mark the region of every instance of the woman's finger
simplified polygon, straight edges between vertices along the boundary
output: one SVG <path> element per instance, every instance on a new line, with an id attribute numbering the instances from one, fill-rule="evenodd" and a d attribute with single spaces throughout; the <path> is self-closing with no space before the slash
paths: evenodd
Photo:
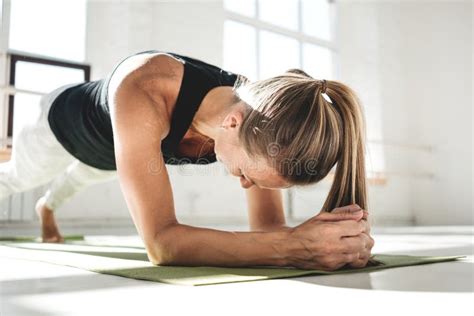
<path id="1" fill-rule="evenodd" d="M 363 211 L 363 219 L 367 220 L 369 215 L 368 211 L 364 210 Z"/>
<path id="2" fill-rule="evenodd" d="M 340 210 L 334 213 L 332 212 L 322 212 L 318 214 L 315 218 L 319 220 L 328 221 L 355 220 L 357 221 L 363 218 L 363 213 L 361 209 L 360 209 L 350 208 L 352 209 Z"/>
<path id="3" fill-rule="evenodd" d="M 363 227 L 363 232 L 367 234 L 371 233 L 370 232 L 370 223 L 368 221 L 364 220 L 362 221 L 361 222 L 361 223 Z"/>
<path id="4" fill-rule="evenodd" d="M 352 204 L 350 205 L 343 206 L 341 207 L 335 208 L 329 213 L 334 213 L 345 212 L 350 211 L 348 212 L 360 210 L 362 208 L 358 205 L 356 204 Z"/>
<path id="5" fill-rule="evenodd" d="M 364 238 L 360 235 L 356 236 L 346 237 L 341 238 L 341 247 L 340 252 L 345 253 L 358 253 L 365 252 L 367 247 L 366 240 L 365 242 Z"/>
<path id="6" fill-rule="evenodd" d="M 353 262 L 349 263 L 349 266 L 353 268 L 363 268 L 367 265 L 368 261 L 368 259 L 359 259 Z"/>

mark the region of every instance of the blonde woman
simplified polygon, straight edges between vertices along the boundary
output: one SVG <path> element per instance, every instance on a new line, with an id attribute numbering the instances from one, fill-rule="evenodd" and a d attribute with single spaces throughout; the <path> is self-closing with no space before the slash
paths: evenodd
<path id="1" fill-rule="evenodd" d="M 118 177 L 130 213 L 152 263 L 162 265 L 192 265 L 241 266 L 268 265 L 333 270 L 343 266 L 362 267 L 368 263 L 374 242 L 370 235 L 364 162 L 364 120 L 358 99 L 350 88 L 340 82 L 314 79 L 301 70 L 293 69 L 272 78 L 251 82 L 244 77 L 197 59 L 169 52 L 154 50 L 141 52 L 123 59 L 106 79 L 62 86 L 41 98 L 42 113 L 34 125 L 27 126 L 14 136 L 11 162 L 0 165 L 0 199 L 51 181 L 49 189 L 38 202 L 36 209 L 42 221 L 42 236 L 44 242 L 63 242 L 54 218 L 54 211 L 87 185 Z M 208 164 L 218 160 L 223 163 L 229 172 L 238 178 L 248 197 L 250 232 L 225 231 L 190 226 L 178 222 L 175 213 L 172 190 L 165 164 Z M 287 227 L 284 216 L 280 189 L 317 183 L 336 166 L 332 187 L 320 213 L 295 227 Z"/>

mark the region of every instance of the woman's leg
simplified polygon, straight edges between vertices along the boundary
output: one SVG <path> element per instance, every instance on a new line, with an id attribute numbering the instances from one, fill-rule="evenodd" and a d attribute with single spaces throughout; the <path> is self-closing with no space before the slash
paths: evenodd
<path id="1" fill-rule="evenodd" d="M 85 164 L 76 159 L 68 167 L 66 171 L 54 179 L 43 197 L 43 202 L 46 207 L 52 210 L 55 210 L 73 197 L 77 193 L 81 190 L 90 185 L 114 179 L 117 175 L 116 170 L 101 170 Z"/>
<path id="2" fill-rule="evenodd" d="M 45 194 L 36 202 L 36 211 L 42 220 L 42 238 L 43 242 L 63 242 L 64 238 L 60 234 L 54 218 L 55 210 L 73 197 L 77 193 L 84 188 L 90 185 L 116 178 L 117 172 L 115 171 L 100 170 L 85 164 L 76 159 L 67 167 L 65 171 L 53 180 Z"/>
<path id="3" fill-rule="evenodd" d="M 47 183 L 63 172 L 67 167 L 75 158 L 64 149 L 62 145 L 58 142 L 49 125 L 48 120 L 48 116 L 49 110 L 54 100 L 60 93 L 74 84 L 69 84 L 60 87 L 41 97 L 39 104 L 40 109 L 39 114 L 33 121 L 21 127 L 14 130 L 12 149 L 12 155 L 10 161 L 0 164 L 0 200 L 4 199 L 13 194 L 25 191 Z M 52 212 L 39 208 L 37 203 L 36 211 L 40 217 L 42 228 L 43 242 L 61 242 L 62 238 L 58 231 L 54 217 Z"/>
<path id="4" fill-rule="evenodd" d="M 5 163 L 0 164 L 0 200 L 4 199 L 14 193 L 23 192 L 41 185 L 45 184 L 64 171 L 67 167 L 75 158 L 67 152 L 57 140 L 50 128 L 47 117 L 51 105 L 56 97 L 64 90 L 73 84 L 68 84 L 60 87 L 41 97 L 39 115 L 33 121 L 26 124 L 19 129 L 14 130 L 11 160 Z"/>

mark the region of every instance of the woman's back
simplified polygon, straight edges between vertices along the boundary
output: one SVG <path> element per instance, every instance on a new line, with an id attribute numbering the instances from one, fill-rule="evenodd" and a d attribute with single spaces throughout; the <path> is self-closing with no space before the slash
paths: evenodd
<path id="1" fill-rule="evenodd" d="M 74 156 L 81 161 L 95 168 L 106 170 L 116 170 L 116 165 L 114 151 L 113 135 L 108 100 L 109 83 L 115 78 L 123 76 L 120 72 L 127 71 L 126 67 L 119 67 L 123 62 L 131 57 L 138 58 L 138 62 L 144 62 L 153 55 L 163 53 L 173 56 L 184 64 L 184 72 L 172 119 L 168 136 L 163 140 L 162 149 L 167 164 L 187 163 L 206 163 L 215 161 L 215 157 L 210 156 L 199 160 L 194 157 L 181 157 L 178 153 L 179 144 L 188 130 L 194 116 L 202 100 L 209 90 L 217 86 L 232 86 L 237 78 L 237 75 L 223 70 L 215 66 L 193 58 L 173 53 L 156 50 L 150 51 L 144 51 L 128 57 L 119 62 L 107 78 L 94 81 L 81 83 L 67 89 L 57 97 L 52 105 L 48 115 L 48 120 L 52 130 L 59 142 Z"/>

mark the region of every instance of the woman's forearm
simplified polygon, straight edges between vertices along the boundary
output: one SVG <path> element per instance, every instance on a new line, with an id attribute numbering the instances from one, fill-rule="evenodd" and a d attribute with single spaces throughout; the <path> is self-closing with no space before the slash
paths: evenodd
<path id="1" fill-rule="evenodd" d="M 251 231 L 260 231 L 269 232 L 282 231 L 291 229 L 293 228 L 285 224 L 279 224 L 277 225 L 273 225 L 267 226 L 260 228 L 254 229 Z"/>
<path id="2" fill-rule="evenodd" d="M 164 233 L 157 237 L 156 244 L 160 250 L 154 252 L 158 255 L 152 260 L 154 264 L 165 265 L 198 266 L 224 266 L 233 267 L 256 266 L 287 266 L 288 262 L 286 252 L 286 240 L 288 233 L 286 230 L 266 232 L 261 231 L 257 232 L 245 232 L 225 231 L 213 229 L 196 227 L 182 224 L 177 224 L 168 228 Z"/>

